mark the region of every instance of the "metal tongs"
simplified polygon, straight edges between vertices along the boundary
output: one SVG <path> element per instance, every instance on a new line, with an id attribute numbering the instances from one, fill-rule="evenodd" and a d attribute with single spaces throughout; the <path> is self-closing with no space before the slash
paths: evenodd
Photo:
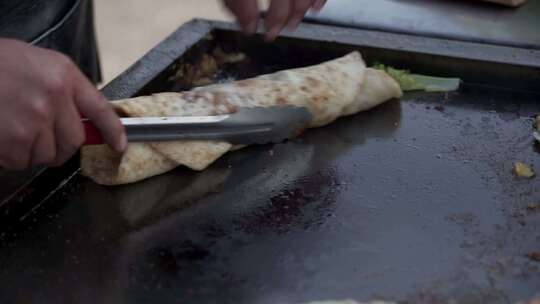
<path id="1" fill-rule="evenodd" d="M 312 116 L 306 108 L 293 106 L 275 107 L 268 107 L 238 108 L 237 112 L 231 114 L 212 116 L 159 117 L 138 117 L 120 118 L 125 128 L 128 142 L 145 142 L 191 140 L 217 140 L 224 141 L 234 144 L 255 144 L 278 143 L 297 136 L 304 131 L 312 120 Z M 100 133 L 90 120 L 83 120 L 86 134 L 86 145 L 94 145 L 103 143 Z"/>

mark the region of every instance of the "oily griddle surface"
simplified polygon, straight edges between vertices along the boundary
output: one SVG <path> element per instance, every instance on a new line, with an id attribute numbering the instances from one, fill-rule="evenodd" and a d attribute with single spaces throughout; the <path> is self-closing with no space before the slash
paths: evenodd
<path id="1" fill-rule="evenodd" d="M 314 300 L 353 298 L 358 300 L 383 299 L 413 303 L 507 303 L 531 297 L 540 290 L 540 264 L 526 257 L 527 253 L 540 250 L 540 212 L 527 211 L 527 204 L 540 201 L 540 179 L 518 179 L 511 173 L 514 161 L 523 161 L 540 170 L 540 158 L 531 139 L 531 114 L 540 111 L 539 95 L 466 85 L 461 92 L 448 94 L 426 93 L 406 94 L 401 102 L 393 101 L 371 111 L 342 119 L 327 127 L 311 130 L 300 138 L 283 144 L 253 147 L 229 154 L 205 171 L 198 173 L 182 169 L 133 185 L 117 187 L 101 187 L 79 176 L 51 198 L 47 206 L 25 220 L 26 228 L 3 233 L 0 253 L 1 303 L 297 303 Z"/>

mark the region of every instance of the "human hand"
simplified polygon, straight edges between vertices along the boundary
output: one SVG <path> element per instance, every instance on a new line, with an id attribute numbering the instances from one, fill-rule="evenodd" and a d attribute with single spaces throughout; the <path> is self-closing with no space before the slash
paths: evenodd
<path id="1" fill-rule="evenodd" d="M 109 103 L 105 99 L 68 58 L 62 54 L 14 40 L 0 38 L 0 118 L 0 167 L 19 170 L 38 165 L 58 166 L 64 163 L 75 153 L 85 140 L 85 135 L 81 119 L 81 115 L 91 119 L 101 133 L 106 143 L 119 152 L 123 151 L 127 145 L 124 129 Z"/>
<path id="2" fill-rule="evenodd" d="M 296 29 L 301 22 L 308 10 L 312 9 L 318 11 L 325 5 L 326 0 L 271 0 L 265 20 L 266 38 L 273 41 L 285 27 L 291 30 Z M 256 33 L 260 12 L 257 0 L 223 0 L 226 6 L 234 14 L 243 30 L 248 33 Z"/>

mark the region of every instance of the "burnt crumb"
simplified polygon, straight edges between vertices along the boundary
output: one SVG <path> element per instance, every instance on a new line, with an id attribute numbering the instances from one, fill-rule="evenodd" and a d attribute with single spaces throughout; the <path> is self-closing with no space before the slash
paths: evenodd
<path id="1" fill-rule="evenodd" d="M 528 211 L 540 211 L 540 203 L 533 203 L 529 204 L 526 208 Z"/>
<path id="2" fill-rule="evenodd" d="M 432 108 L 430 106 L 426 106 L 425 109 L 430 110 Z"/>
<path id="3" fill-rule="evenodd" d="M 535 251 L 537 252 L 531 252 L 526 255 L 529 259 L 533 261 L 540 262 L 540 251 Z"/>
<path id="4" fill-rule="evenodd" d="M 510 216 L 515 219 L 519 221 L 523 221 L 524 216 L 525 218 L 525 213 L 520 211 L 518 212 L 513 212 Z"/>
<path id="5" fill-rule="evenodd" d="M 452 214 L 448 216 L 447 215 L 447 220 L 454 222 L 458 224 L 465 225 L 470 225 L 474 224 L 475 220 L 475 216 L 473 214 L 467 213 L 460 213 L 456 214 Z"/>
<path id="6" fill-rule="evenodd" d="M 444 112 L 445 111 L 445 107 L 441 105 L 438 105 L 434 107 L 434 109 L 440 112 Z"/>

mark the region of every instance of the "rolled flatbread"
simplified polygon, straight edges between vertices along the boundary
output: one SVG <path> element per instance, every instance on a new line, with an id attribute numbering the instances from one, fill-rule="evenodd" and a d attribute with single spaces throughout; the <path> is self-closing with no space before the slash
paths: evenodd
<path id="1" fill-rule="evenodd" d="M 237 107 L 274 106 L 294 105 L 306 107 L 313 116 L 310 128 L 323 126 L 332 122 L 341 116 L 350 115 L 372 108 L 388 100 L 401 97 L 402 92 L 398 83 L 383 71 L 367 68 L 359 52 L 354 52 L 346 56 L 314 66 L 288 70 L 226 84 L 210 85 L 179 93 L 165 93 L 114 101 L 113 106 L 120 115 L 130 117 L 175 116 L 195 116 L 218 115 L 236 112 Z M 227 152 L 237 147 L 222 141 L 175 141 L 168 142 L 130 143 L 124 154 L 117 154 L 104 145 L 83 147 L 81 153 L 81 164 L 82 174 L 103 185 L 116 185 L 136 182 L 168 171 L 180 165 L 196 170 L 203 170 Z"/>

